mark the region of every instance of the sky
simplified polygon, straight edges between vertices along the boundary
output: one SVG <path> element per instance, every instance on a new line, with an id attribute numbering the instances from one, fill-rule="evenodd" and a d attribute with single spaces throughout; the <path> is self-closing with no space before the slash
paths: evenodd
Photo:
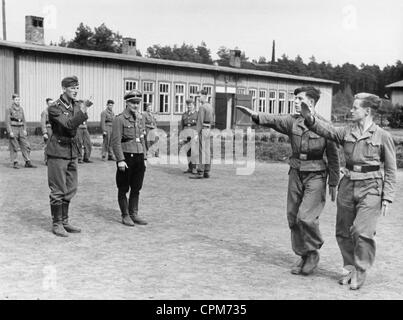
<path id="1" fill-rule="evenodd" d="M 307 64 L 311 55 L 315 56 L 317 62 L 329 62 L 335 65 L 349 62 L 358 66 L 362 63 L 369 64 L 376 64 L 382 67 L 395 64 L 396 60 L 403 60 L 403 0 L 337 0 L 172 0 L 10 0 L 6 1 L 7 40 L 21 42 L 25 41 L 25 15 L 45 16 L 45 43 L 58 41 L 62 35 L 67 40 L 72 39 L 78 26 L 81 22 L 93 28 L 105 23 L 108 27 L 126 37 L 137 38 L 137 47 L 144 55 L 148 47 L 155 44 L 170 45 L 186 43 L 198 46 L 203 40 L 211 50 L 213 58 L 217 58 L 216 53 L 220 46 L 242 49 L 250 59 L 257 59 L 261 56 L 271 59 L 272 41 L 276 41 L 276 59 L 284 54 L 293 59 L 299 54 Z"/>

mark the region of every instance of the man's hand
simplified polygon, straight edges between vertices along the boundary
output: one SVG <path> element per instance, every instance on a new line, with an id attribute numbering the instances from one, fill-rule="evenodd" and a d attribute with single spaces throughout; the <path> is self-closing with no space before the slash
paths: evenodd
<path id="1" fill-rule="evenodd" d="M 253 115 L 257 116 L 258 114 L 258 112 L 256 112 L 246 107 L 237 105 L 236 108 L 246 114 L 252 117 Z"/>
<path id="2" fill-rule="evenodd" d="M 49 138 L 47 133 L 44 133 L 43 136 L 44 142 L 46 143 Z"/>
<path id="3" fill-rule="evenodd" d="M 106 136 L 107 134 L 108 133 L 104 131 L 103 134 L 103 136 Z"/>
<path id="4" fill-rule="evenodd" d="M 83 113 L 87 113 L 87 109 L 93 105 L 93 102 L 92 97 L 89 99 L 85 100 L 81 102 L 80 107 L 80 108 Z"/>
<path id="5" fill-rule="evenodd" d="M 23 130 L 23 135 L 26 136 L 27 136 L 27 131 L 25 130 Z"/>
<path id="6" fill-rule="evenodd" d="M 121 161 L 119 162 L 118 163 L 118 169 L 121 171 L 125 171 L 128 167 L 125 161 Z"/>
<path id="7" fill-rule="evenodd" d="M 382 204 L 381 210 L 382 216 L 386 216 L 387 214 L 388 208 L 388 204 L 389 206 L 390 202 L 386 200 L 384 200 L 383 199 Z"/>
<path id="8" fill-rule="evenodd" d="M 144 162 L 144 166 L 147 167 L 147 159 L 145 159 Z"/>
<path id="9" fill-rule="evenodd" d="M 331 198 L 331 201 L 334 202 L 336 198 L 337 187 L 335 186 L 329 186 L 329 194 Z"/>
<path id="10" fill-rule="evenodd" d="M 10 132 L 9 135 L 10 138 L 14 138 L 14 136 L 13 132 Z"/>

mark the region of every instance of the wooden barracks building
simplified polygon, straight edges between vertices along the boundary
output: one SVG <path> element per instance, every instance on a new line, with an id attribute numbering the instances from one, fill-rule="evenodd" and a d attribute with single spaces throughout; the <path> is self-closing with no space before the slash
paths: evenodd
<path id="1" fill-rule="evenodd" d="M 136 39 L 124 38 L 123 54 L 75 49 L 44 45 L 43 17 L 26 16 L 26 43 L 18 43 L 7 41 L 0 41 L 0 127 L 4 128 L 5 108 L 11 104 L 12 93 L 19 93 L 29 127 L 39 127 L 40 115 L 45 106 L 45 99 L 49 97 L 56 99 L 61 93 L 61 78 L 71 75 L 78 76 L 80 84 L 80 98 L 94 97 L 94 105 L 89 112 L 89 126 L 99 126 L 100 112 L 104 109 L 107 99 L 115 100 L 114 114 L 120 113 L 124 107 L 123 95 L 128 91 L 135 88 L 142 90 L 145 102 L 151 102 L 159 124 L 165 127 L 170 122 L 180 120 L 181 115 L 185 110 L 185 99 L 194 98 L 200 89 L 206 89 L 209 93 L 209 98 L 215 111 L 215 126 L 220 129 L 231 128 L 242 122 L 240 115 L 234 113 L 234 107 L 237 103 L 250 106 L 255 110 L 275 114 L 293 113 L 293 92 L 295 88 L 304 85 L 313 85 L 319 88 L 322 94 L 318 104 L 318 112 L 330 120 L 331 110 L 332 86 L 338 82 L 328 80 L 240 68 L 240 51 L 232 50 L 231 67 L 225 67 L 186 62 L 153 59 L 136 56 Z"/>

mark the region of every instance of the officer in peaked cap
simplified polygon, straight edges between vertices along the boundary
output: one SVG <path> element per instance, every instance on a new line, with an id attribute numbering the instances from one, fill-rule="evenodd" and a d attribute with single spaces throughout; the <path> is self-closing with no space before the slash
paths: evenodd
<path id="1" fill-rule="evenodd" d="M 124 111 L 113 119 L 112 128 L 112 148 L 115 155 L 117 165 L 116 178 L 116 182 L 118 190 L 118 202 L 122 217 L 122 224 L 129 226 L 133 226 L 136 224 L 144 225 L 148 223 L 138 216 L 138 212 L 139 194 L 142 187 L 146 166 L 146 160 L 147 150 L 145 140 L 145 125 L 144 120 L 140 112 L 142 97 L 142 93 L 138 90 L 132 90 L 124 96 L 126 107 Z M 126 195 L 130 189 L 129 200 Z"/>

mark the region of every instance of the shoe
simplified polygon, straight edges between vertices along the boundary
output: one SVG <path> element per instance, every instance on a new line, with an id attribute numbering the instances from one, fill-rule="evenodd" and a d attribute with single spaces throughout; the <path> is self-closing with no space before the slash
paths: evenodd
<path id="1" fill-rule="evenodd" d="M 204 177 L 204 175 L 200 173 L 198 173 L 189 177 L 191 179 L 203 179 Z"/>
<path id="2" fill-rule="evenodd" d="M 131 226 L 135 226 L 134 222 L 132 220 L 128 215 L 124 215 L 123 217 L 122 215 L 122 222 L 124 225 Z"/>
<path id="3" fill-rule="evenodd" d="M 346 271 L 345 272 L 338 281 L 339 284 L 342 285 L 346 285 L 351 283 L 351 279 L 354 272 L 356 271 L 354 266 L 349 265 L 342 268 Z"/>
<path id="4" fill-rule="evenodd" d="M 301 274 L 302 268 L 306 260 L 306 256 L 303 256 L 292 266 L 291 271 L 292 274 L 297 274 L 295 275 Z"/>
<path id="5" fill-rule="evenodd" d="M 203 177 L 206 178 L 210 178 L 210 174 L 208 173 L 204 173 Z"/>
<path id="6" fill-rule="evenodd" d="M 68 234 L 64 228 L 62 223 L 60 222 L 56 222 L 58 223 L 53 223 L 52 232 L 57 236 L 64 237 L 68 237 Z"/>
<path id="7" fill-rule="evenodd" d="M 17 161 L 13 163 L 13 168 L 15 169 L 19 169 L 18 162 Z"/>
<path id="8" fill-rule="evenodd" d="M 84 159 L 83 162 L 88 163 L 92 163 L 94 162 L 88 159 Z"/>
<path id="9" fill-rule="evenodd" d="M 316 268 L 319 262 L 319 252 L 315 250 L 308 253 L 307 257 L 303 266 L 301 270 L 301 274 L 306 275 L 308 275 L 312 273 Z"/>
<path id="10" fill-rule="evenodd" d="M 80 159 L 79 158 L 78 163 L 83 163 L 83 161 L 84 160 Z"/>
<path id="11" fill-rule="evenodd" d="M 133 222 L 133 223 L 141 225 L 147 225 L 148 223 L 148 222 L 138 217 L 137 213 L 136 215 L 130 215 L 130 217 Z"/>
<path id="12" fill-rule="evenodd" d="M 357 269 L 357 270 L 354 271 L 351 278 L 350 287 L 351 290 L 357 290 L 361 288 L 364 283 L 366 279 L 366 271 Z"/>
<path id="13" fill-rule="evenodd" d="M 27 168 L 35 168 L 37 167 L 30 162 L 32 161 L 26 161 L 25 166 Z"/>
<path id="14" fill-rule="evenodd" d="M 52 227 L 52 231 L 56 236 L 63 237 L 68 237 L 68 233 L 66 231 L 63 226 L 62 219 L 62 205 L 51 205 L 51 214 L 53 222 Z"/>
<path id="15" fill-rule="evenodd" d="M 81 229 L 70 224 L 69 221 L 68 213 L 69 209 L 69 204 L 68 202 L 64 202 L 62 205 L 62 223 L 65 230 L 70 233 L 80 233 L 81 231 Z"/>

